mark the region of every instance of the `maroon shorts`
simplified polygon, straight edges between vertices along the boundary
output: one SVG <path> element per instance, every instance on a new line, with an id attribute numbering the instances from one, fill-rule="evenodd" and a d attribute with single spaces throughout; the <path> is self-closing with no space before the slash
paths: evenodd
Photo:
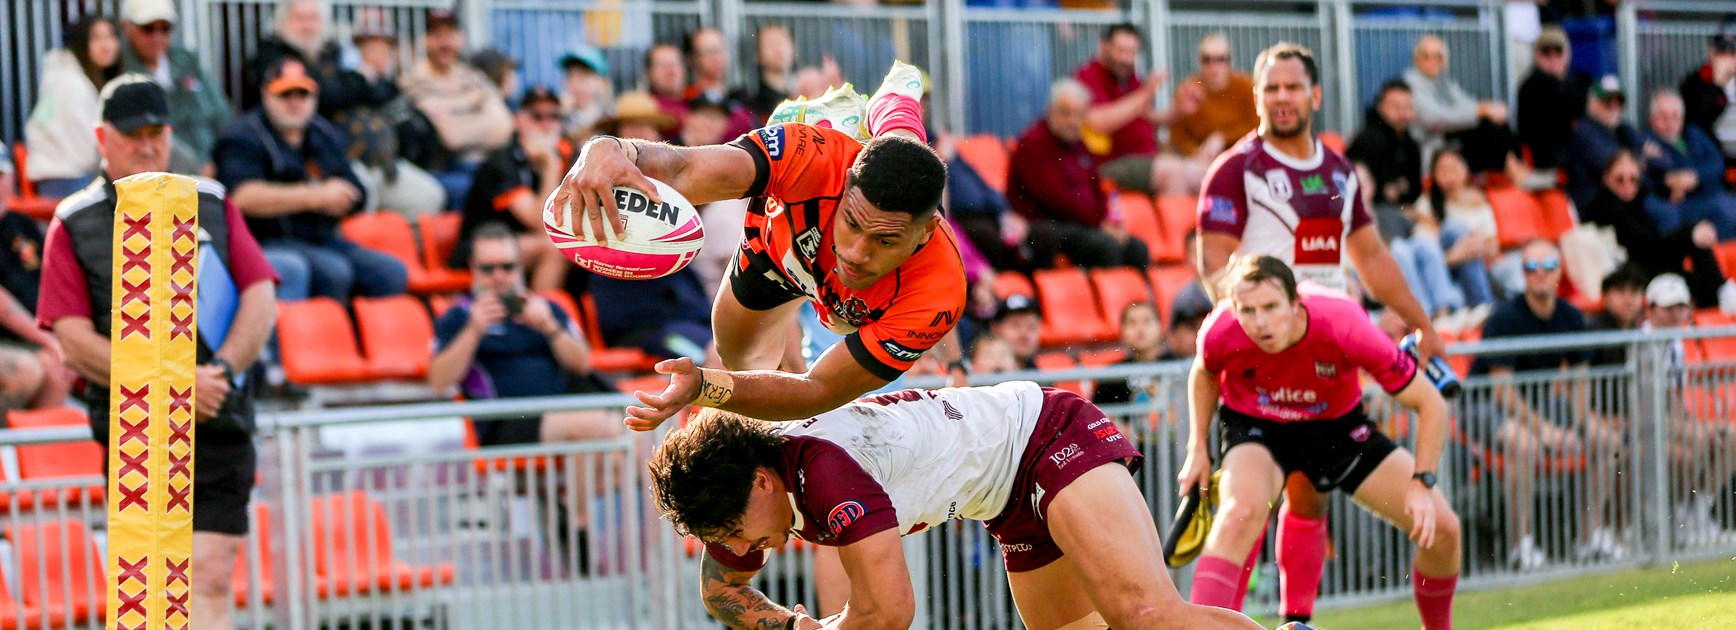
<path id="1" fill-rule="evenodd" d="M 1050 503 L 1059 492 L 1088 471 L 1108 463 L 1122 463 L 1131 472 L 1138 467 L 1143 458 L 1099 408 L 1072 392 L 1044 387 L 1043 404 L 1035 429 L 1023 454 L 1006 507 L 1002 513 L 983 524 L 1001 545 L 1006 568 L 1010 572 L 1031 571 L 1045 566 L 1064 555 L 1050 536 L 1046 515 Z"/>

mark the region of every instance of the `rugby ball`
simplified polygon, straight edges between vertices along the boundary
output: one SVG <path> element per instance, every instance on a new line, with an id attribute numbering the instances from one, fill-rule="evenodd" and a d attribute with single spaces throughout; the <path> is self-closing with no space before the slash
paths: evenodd
<path id="1" fill-rule="evenodd" d="M 680 270 L 692 261 L 703 246 L 705 238 L 703 224 L 696 208 L 677 191 L 661 181 L 652 180 L 663 202 L 653 204 L 649 197 L 635 189 L 623 186 L 614 189 L 614 202 L 625 223 L 625 230 L 617 235 L 613 225 L 604 225 L 609 234 L 606 242 L 592 234 L 592 224 L 568 202 L 555 208 L 552 195 L 545 205 L 544 216 L 545 230 L 556 247 L 567 257 L 586 270 L 612 278 L 627 280 L 644 280 L 662 277 Z"/>

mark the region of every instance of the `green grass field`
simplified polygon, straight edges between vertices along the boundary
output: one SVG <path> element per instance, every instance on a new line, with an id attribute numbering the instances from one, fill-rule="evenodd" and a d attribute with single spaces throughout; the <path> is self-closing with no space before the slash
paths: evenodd
<path id="1" fill-rule="evenodd" d="M 1649 569 L 1638 569 L 1572 579 L 1535 586 L 1460 593 L 1455 602 L 1455 627 L 1463 629 L 1516 629 L 1577 630 L 1655 628 L 1684 629 L 1713 628 L 1736 628 L 1736 557 L 1728 559 Z M 1394 629 L 1420 627 L 1413 604 L 1408 601 L 1364 608 L 1323 611 L 1314 621 L 1323 630 Z M 1268 627 L 1277 622 L 1265 618 Z"/>

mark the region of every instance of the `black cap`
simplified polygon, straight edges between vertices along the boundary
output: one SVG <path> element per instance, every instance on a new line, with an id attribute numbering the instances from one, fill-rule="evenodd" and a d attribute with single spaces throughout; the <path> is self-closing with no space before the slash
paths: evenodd
<path id="1" fill-rule="evenodd" d="M 165 91 L 150 76 L 139 73 L 128 73 L 111 80 L 103 89 L 100 96 L 102 120 L 110 124 L 123 133 L 130 133 L 144 126 L 170 124 L 169 110 Z"/>
<path id="2" fill-rule="evenodd" d="M 534 85 L 527 88 L 522 94 L 519 100 L 518 107 L 521 110 L 535 103 L 542 102 L 547 102 L 559 105 L 560 101 L 559 97 L 549 88 L 542 85 Z"/>
<path id="3" fill-rule="evenodd" d="M 1726 14 L 1721 22 L 1719 29 L 1710 37 L 1710 46 L 1718 52 L 1727 53 L 1736 51 L 1736 14 Z"/>
<path id="4" fill-rule="evenodd" d="M 1001 301 L 993 319 L 996 323 L 1014 314 L 1025 313 L 1031 313 L 1041 317 L 1041 313 L 1036 300 L 1027 295 L 1015 293 L 1007 296 Z"/>
<path id="5" fill-rule="evenodd" d="M 429 10 L 425 22 L 426 30 L 433 30 L 444 27 L 459 28 L 460 22 L 457 14 L 454 10 L 447 8 L 438 8 Z"/>
<path id="6" fill-rule="evenodd" d="M 730 106 L 729 102 L 721 98 L 714 97 L 703 91 L 702 91 L 686 103 L 689 112 L 707 108 L 715 109 L 720 111 L 727 115 L 730 113 Z"/>

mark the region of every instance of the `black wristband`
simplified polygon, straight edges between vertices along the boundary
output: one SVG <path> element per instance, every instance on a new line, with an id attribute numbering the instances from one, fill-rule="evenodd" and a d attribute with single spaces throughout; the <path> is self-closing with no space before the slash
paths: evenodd
<path id="1" fill-rule="evenodd" d="M 800 616 L 799 614 L 792 614 L 792 616 L 788 618 L 785 627 L 786 630 L 795 630 L 797 623 L 797 621 Z"/>

